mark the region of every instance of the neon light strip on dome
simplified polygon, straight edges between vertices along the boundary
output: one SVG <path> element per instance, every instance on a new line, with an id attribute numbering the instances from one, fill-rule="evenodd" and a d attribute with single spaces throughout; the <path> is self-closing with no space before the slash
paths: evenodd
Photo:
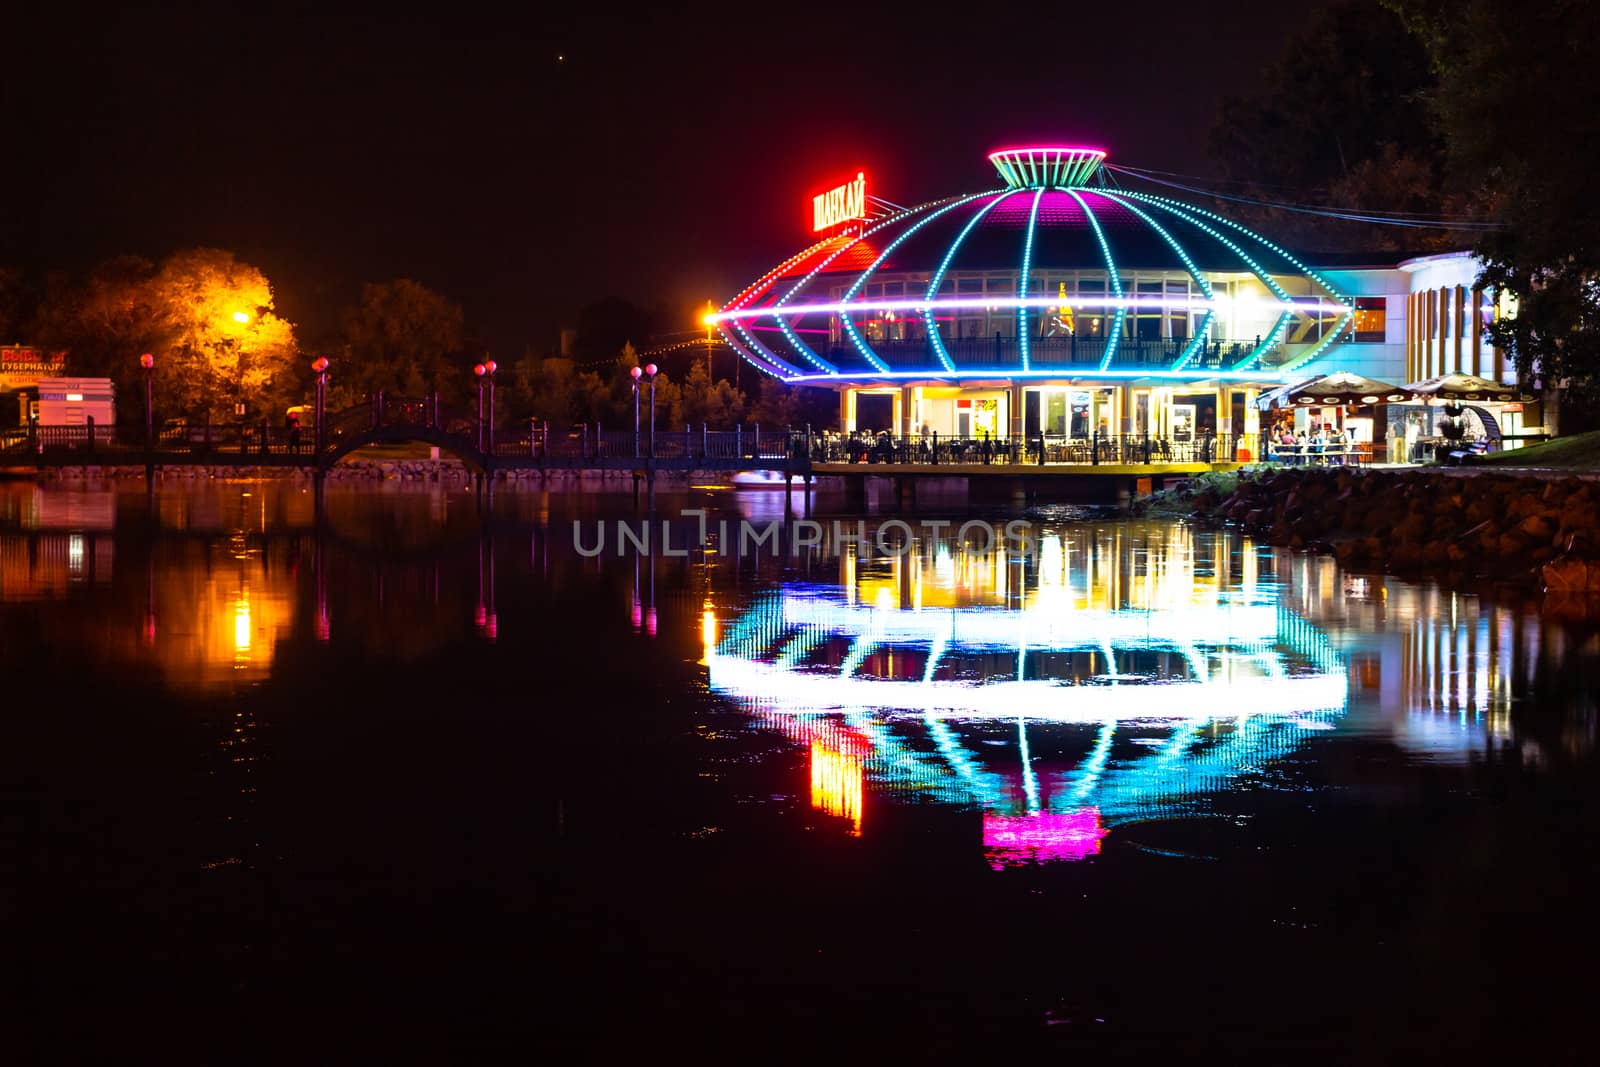
<path id="1" fill-rule="evenodd" d="M 1279 367 L 1281 371 L 1289 371 L 1304 365 L 1314 358 L 1335 341 L 1353 318 L 1355 311 L 1352 301 L 1318 273 L 1269 240 L 1225 217 L 1202 209 L 1186 205 L 1192 210 L 1211 218 L 1245 234 L 1277 253 L 1298 270 L 1314 280 L 1337 301 L 1345 306 L 1346 310 L 1331 332 L 1300 357 Z M 1180 203 L 1162 197 L 1130 192 L 1124 194 L 1154 203 Z"/>
<path id="2" fill-rule="evenodd" d="M 1214 293 L 1208 281 L 1195 265 L 1183 247 L 1161 226 L 1144 211 L 1114 195 L 1102 191 L 1097 194 L 1118 204 L 1135 214 L 1160 235 L 1179 256 L 1183 263 L 1209 300 L 1214 300 Z M 1175 371 L 1182 370 L 1190 361 L 1209 335 L 1216 313 L 1214 307 L 1207 310 L 1205 318 L 1195 336 L 1180 354 L 1171 369 Z"/>
<path id="3" fill-rule="evenodd" d="M 1127 194 L 1152 203 L 1207 233 L 1238 255 L 1267 287 L 1280 298 L 1280 306 L 1292 306 L 1293 301 L 1258 263 L 1236 244 L 1220 233 L 1180 209 L 1176 202 L 1150 201 L 1138 194 Z M 1231 369 L 1238 370 L 1258 361 L 1283 332 L 1292 316 L 1292 312 L 1284 311 L 1269 332 L 1255 348 Z"/>
<path id="4" fill-rule="evenodd" d="M 1276 369 L 1236 370 L 1222 371 L 1197 369 L 1180 371 L 1136 369 L 1108 370 L 1051 370 L 1007 371 L 990 368 L 986 370 L 948 371 L 933 369 L 882 372 L 838 372 L 826 374 L 803 374 L 786 380 L 796 383 L 856 381 L 897 381 L 994 380 L 998 378 L 1052 380 L 1092 379 L 1113 381 L 1117 380 L 1155 378 L 1182 381 L 1221 380 L 1247 382 L 1278 383 L 1284 380 L 1284 374 Z"/>
<path id="5" fill-rule="evenodd" d="M 1081 186 L 1094 174 L 1107 154 L 1101 149 L 1068 146 L 1035 146 L 1003 149 L 990 153 L 989 159 L 1010 186 L 1019 187 Z"/>
<path id="6" fill-rule="evenodd" d="M 1329 285 L 1272 242 L 1235 222 L 1199 208 L 1192 208 L 1185 203 L 1135 192 L 1122 192 L 1127 197 L 1132 197 L 1167 211 L 1193 226 L 1203 230 L 1235 253 L 1270 290 L 1274 291 L 1280 301 L 1290 301 L 1290 294 L 1284 292 L 1272 278 L 1247 252 L 1192 215 L 1188 211 L 1195 211 L 1219 222 L 1226 222 L 1241 234 L 1247 235 L 1281 256 L 1311 278 L 1340 301 L 1345 302 L 1343 298 Z M 1234 365 L 1234 371 L 1258 361 L 1277 341 L 1290 324 L 1291 312 L 1283 312 L 1278 318 L 1265 338 L 1244 358 Z M 1307 357 L 1301 357 L 1293 365 L 1298 366 L 1305 362 Z M 1346 318 L 1341 318 L 1341 323 L 1346 322 Z"/>
<path id="7" fill-rule="evenodd" d="M 1035 194 L 1028 221 L 1018 284 L 1017 295 L 1019 303 L 1017 307 L 1019 348 L 1022 370 L 1027 371 L 1030 365 L 1029 352 L 1029 316 L 1026 303 L 1033 242 L 1038 213 L 1045 189 L 1041 187 Z"/>
<path id="8" fill-rule="evenodd" d="M 780 311 L 790 298 L 845 251 L 863 241 L 869 235 L 920 212 L 933 209 L 947 203 L 951 197 L 914 207 L 890 216 L 869 228 L 863 227 L 861 233 L 843 243 L 807 274 L 773 305 L 767 309 L 792 346 L 810 362 L 832 376 L 839 375 L 839 369 L 829 362 L 820 358 L 794 333 Z"/>
<path id="9" fill-rule="evenodd" d="M 784 315 L 798 315 L 818 313 L 835 314 L 880 311 L 998 308 L 1044 308 L 1056 306 L 1062 302 L 1059 296 L 1011 297 L 994 295 L 930 299 L 922 298 L 867 298 L 846 303 L 842 301 L 791 305 L 781 310 Z M 1192 296 L 1181 297 L 1160 295 L 1100 296 L 1085 294 L 1068 294 L 1073 307 L 1138 310 L 1147 309 L 1201 311 L 1229 306 L 1231 302 L 1226 296 L 1207 298 Z M 778 314 L 772 306 L 714 313 L 704 318 L 711 322 L 758 319 Z M 1310 311 L 1327 306 L 1327 301 L 1316 298 L 1288 298 L 1280 301 L 1266 300 L 1257 302 L 1257 306 L 1283 308 L 1292 311 Z"/>
<path id="10" fill-rule="evenodd" d="M 847 304 L 862 288 L 871 274 L 898 246 L 928 223 L 948 212 L 991 193 L 983 193 L 964 198 L 940 208 L 908 227 L 883 249 L 879 256 L 859 277 L 844 294 L 840 304 Z M 867 346 L 847 314 L 841 317 L 841 324 L 860 354 L 879 370 L 886 371 L 890 368 Z"/>
<path id="11" fill-rule="evenodd" d="M 1095 215 L 1081 195 L 1068 188 L 1067 192 L 1078 202 L 1090 224 L 1102 251 L 1107 266 L 1108 280 L 1117 298 L 1124 296 L 1118 271 L 1106 239 Z M 1110 365 L 1119 344 L 1126 313 L 1120 306 L 1116 312 L 1110 332 L 1109 341 L 1100 365 L 1100 370 L 1104 371 Z"/>
<path id="12" fill-rule="evenodd" d="M 707 321 L 716 324 L 726 340 L 748 361 L 758 369 L 785 380 L 804 372 L 777 355 L 753 337 L 736 320 L 732 324 L 748 345 L 761 354 L 761 360 L 757 358 L 734 340 L 722 326 L 717 316 L 707 316 Z M 724 307 L 724 311 L 745 305 L 781 278 L 787 271 L 840 238 L 829 237 L 812 245 L 779 264 L 745 289 Z M 769 363 L 770 367 L 762 367 L 762 359 Z"/>
<path id="13" fill-rule="evenodd" d="M 955 367 L 939 333 L 936 320 L 931 309 L 937 305 L 937 293 L 951 262 L 968 235 L 988 213 L 1003 201 L 1016 194 L 1016 190 L 1001 193 L 987 205 L 974 214 L 949 247 L 936 272 L 932 275 L 925 299 L 920 309 L 924 319 L 930 343 L 938 358 L 948 370 L 954 371 Z"/>

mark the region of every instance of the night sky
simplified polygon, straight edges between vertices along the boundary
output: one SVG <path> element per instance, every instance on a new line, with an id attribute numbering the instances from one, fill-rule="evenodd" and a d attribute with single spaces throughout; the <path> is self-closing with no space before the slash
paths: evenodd
<path id="1" fill-rule="evenodd" d="M 1312 12 L 1273 0 L 1237 0 L 1220 8 L 1155 4 L 1079 6 L 1070 13 L 915 19 L 908 4 L 880 14 L 840 3 L 595 15 L 601 3 L 480 10 L 449 4 L 425 14 L 330 15 L 318 7 L 228 14 L 200 9 L 12 17 L 1 106 L 6 134 L 0 264 L 78 269 L 123 251 L 156 258 L 185 245 L 228 247 L 269 275 L 283 312 L 312 344 L 367 282 L 410 276 L 462 302 L 470 329 L 499 354 L 547 347 L 583 304 L 610 295 L 683 309 L 685 326 L 708 297 L 720 301 L 809 240 L 808 195 L 866 169 L 871 192 L 902 204 L 989 186 L 988 150 L 1022 140 L 1082 140 L 1109 148 L 1113 162 L 1204 174 L 1206 132 L 1224 94 L 1247 91 Z"/>

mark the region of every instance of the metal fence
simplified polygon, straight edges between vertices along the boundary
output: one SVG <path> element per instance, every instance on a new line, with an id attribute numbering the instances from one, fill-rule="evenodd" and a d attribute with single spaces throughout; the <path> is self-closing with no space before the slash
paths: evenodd
<path id="1" fill-rule="evenodd" d="M 1203 435 L 1184 440 L 1154 435 L 1100 435 L 1084 438 L 1051 436 L 958 438 L 935 434 L 907 436 L 881 435 L 848 435 L 829 433 L 812 436 L 810 456 L 813 462 L 923 464 L 1134 464 L 1252 462 L 1259 459 L 1256 434 Z"/>

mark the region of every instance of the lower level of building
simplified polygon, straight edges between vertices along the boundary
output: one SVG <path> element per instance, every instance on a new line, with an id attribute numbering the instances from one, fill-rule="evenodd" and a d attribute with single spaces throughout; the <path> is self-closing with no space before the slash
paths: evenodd
<path id="1" fill-rule="evenodd" d="M 1200 436 L 1257 433 L 1261 425 L 1255 399 L 1276 383 L 1228 382 L 1190 382 L 1157 384 L 1149 380 L 1084 382 L 1068 378 L 1024 383 L 1004 380 L 967 382 L 957 385 L 939 382 L 847 385 L 840 388 L 840 427 L 846 434 L 889 434 L 908 437 L 936 435 L 963 439 L 1020 437 L 1077 439 L 1123 435 L 1147 435 L 1181 441 Z"/>

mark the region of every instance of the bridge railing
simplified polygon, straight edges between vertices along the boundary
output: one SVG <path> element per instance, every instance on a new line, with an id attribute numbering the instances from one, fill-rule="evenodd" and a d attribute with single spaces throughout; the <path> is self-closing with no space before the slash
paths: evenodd
<path id="1" fill-rule="evenodd" d="M 581 424 L 566 432 L 543 424 L 525 424 L 496 430 L 493 453 L 497 458 L 616 459 L 703 459 L 731 462 L 779 461 L 806 453 L 802 442 L 797 451 L 790 441 L 804 438 L 803 432 L 765 430 L 756 425 L 713 431 L 704 425 L 676 430 L 657 430 L 652 441 L 650 431 L 612 430 Z"/>

